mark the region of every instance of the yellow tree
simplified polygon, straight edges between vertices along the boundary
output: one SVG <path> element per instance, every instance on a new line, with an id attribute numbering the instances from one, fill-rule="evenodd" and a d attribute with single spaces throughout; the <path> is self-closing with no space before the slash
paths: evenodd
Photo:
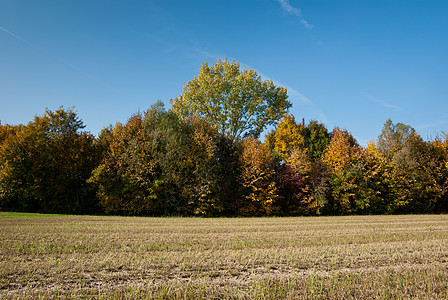
<path id="1" fill-rule="evenodd" d="M 282 120 L 278 123 L 277 128 L 272 130 L 269 134 L 266 135 L 265 142 L 266 146 L 272 151 L 280 155 L 281 159 L 286 159 L 290 155 L 292 150 L 298 148 L 305 148 L 305 140 L 306 128 L 303 122 L 301 124 L 297 124 L 293 115 L 291 114 L 285 114 Z"/>
<path id="2" fill-rule="evenodd" d="M 369 201 L 369 213 L 392 213 L 406 204 L 394 191 L 394 187 L 398 185 L 396 173 L 394 171 L 394 167 L 391 161 L 377 146 L 375 142 L 371 141 L 365 149 L 363 149 L 363 158 L 365 162 L 364 178 L 366 185 L 366 196 Z"/>
<path id="3" fill-rule="evenodd" d="M 246 191 L 244 198 L 246 200 L 239 208 L 239 212 L 244 215 L 269 215 L 278 212 L 277 199 L 278 199 L 277 188 L 274 179 L 275 168 L 274 167 L 275 161 L 271 156 L 269 152 L 259 140 L 252 137 L 248 137 L 242 140 L 241 167 L 241 182 Z"/>
<path id="4" fill-rule="evenodd" d="M 323 161 L 328 167 L 331 173 L 331 177 L 330 181 L 332 189 L 332 208 L 334 212 L 345 214 L 354 212 L 359 208 L 364 208 L 365 204 L 360 196 L 360 183 L 363 179 L 362 171 L 363 167 L 362 154 L 361 149 L 352 135 L 346 130 L 336 127 L 333 131 L 330 143 L 323 155 Z"/>
<path id="5" fill-rule="evenodd" d="M 271 79 L 265 81 L 252 69 L 240 69 L 240 64 L 234 61 L 230 62 L 226 60 L 218 60 L 212 67 L 203 62 L 198 76 L 184 85 L 183 92 L 180 96 L 171 101 L 173 111 L 182 118 L 194 115 L 198 115 L 217 128 L 220 132 L 233 140 L 237 140 L 249 134 L 257 138 L 267 126 L 275 124 L 286 112 L 291 106 L 287 94 L 287 88 L 276 86 Z"/>

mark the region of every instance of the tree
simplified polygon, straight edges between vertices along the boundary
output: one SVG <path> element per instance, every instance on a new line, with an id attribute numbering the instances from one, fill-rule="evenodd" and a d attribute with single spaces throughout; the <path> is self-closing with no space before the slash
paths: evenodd
<path id="1" fill-rule="evenodd" d="M 185 118 L 192 115 L 198 115 L 217 128 L 219 132 L 234 140 L 249 135 L 256 137 L 268 126 L 276 123 L 292 105 L 287 99 L 287 88 L 276 86 L 271 79 L 265 81 L 252 69 L 240 69 L 240 65 L 234 61 L 230 62 L 226 60 L 219 60 L 211 67 L 206 63 L 202 64 L 199 75 L 184 85 L 183 92 L 180 96 L 170 101 L 173 109 L 180 117 Z"/>
<path id="2" fill-rule="evenodd" d="M 298 148 L 305 149 L 305 144 L 306 128 L 303 121 L 301 124 L 297 124 L 293 115 L 291 114 L 285 114 L 282 119 L 278 124 L 276 128 L 266 135 L 265 142 L 266 146 L 272 151 L 280 155 L 280 158 L 284 160 L 288 157 L 294 149 Z"/>
<path id="3" fill-rule="evenodd" d="M 247 137 L 242 142 L 241 165 L 241 175 L 240 179 L 244 189 L 243 197 L 245 201 L 239 207 L 239 213 L 250 216 L 263 215 L 270 215 L 279 211 L 278 202 L 278 191 L 274 179 L 274 173 L 276 168 L 275 161 L 263 144 L 258 140 L 252 137 Z"/>
<path id="4" fill-rule="evenodd" d="M 242 167 L 240 163 L 242 151 L 242 143 L 239 141 L 234 141 L 227 137 L 219 134 L 216 146 L 215 159 L 217 164 L 214 197 L 218 200 L 215 200 L 223 206 L 222 214 L 230 215 L 234 215 L 238 213 L 242 196 L 243 190 L 244 189 L 240 179 L 242 174 Z"/>
<path id="5" fill-rule="evenodd" d="M 385 123 L 383 127 L 382 131 L 378 138 L 378 147 L 379 151 L 383 153 L 387 158 L 391 159 L 405 144 L 408 137 L 412 135 L 416 131 L 411 126 L 401 123 L 393 124 L 392 120 L 388 119 Z"/>
<path id="6" fill-rule="evenodd" d="M 280 155 L 280 158 L 284 160 L 289 156 L 294 149 L 298 148 L 306 150 L 309 157 L 313 162 L 319 159 L 323 153 L 330 141 L 330 136 L 325 126 L 312 119 L 306 126 L 303 119 L 301 123 L 297 124 L 293 115 L 289 114 L 285 114 L 282 120 L 278 124 L 276 128 L 266 135 L 265 142 L 266 146 L 272 151 Z"/>
<path id="7" fill-rule="evenodd" d="M 332 138 L 328 146 L 323 155 L 323 161 L 327 166 L 331 173 L 331 177 L 330 182 L 332 190 L 332 198 L 333 202 L 330 208 L 335 212 L 343 214 L 352 213 L 358 211 L 366 206 L 365 202 L 366 198 L 361 196 L 362 192 L 363 174 L 363 165 L 361 149 L 352 135 L 346 130 L 342 130 L 336 127 L 332 133 Z"/>
<path id="8" fill-rule="evenodd" d="M 330 136 L 325 125 L 314 120 L 311 120 L 307 126 L 306 130 L 305 141 L 305 146 L 307 149 L 308 154 L 310 158 L 313 162 L 317 161 L 322 155 L 330 142 Z"/>
<path id="9" fill-rule="evenodd" d="M 400 185 L 397 186 L 399 197 L 407 204 L 402 211 L 409 212 L 433 212 L 444 207 L 443 202 L 446 202 L 447 184 L 447 171 L 445 166 L 447 154 L 446 148 L 436 141 L 432 142 L 425 142 L 418 134 L 414 132 L 407 138 L 403 147 L 394 155 L 393 160 L 396 175 L 399 179 Z"/>
<path id="10" fill-rule="evenodd" d="M 332 133 L 332 137 L 330 143 L 326 149 L 323 156 L 323 160 L 327 165 L 331 171 L 336 171 L 345 167 L 350 163 L 353 158 L 359 156 L 360 147 L 353 136 L 346 130 L 335 127 Z"/>
<path id="11" fill-rule="evenodd" d="M 327 146 L 330 138 L 325 126 L 315 121 L 310 121 L 306 127 L 304 119 L 301 123 L 297 124 L 293 115 L 289 114 L 285 114 L 283 118 L 273 130 L 265 137 L 265 146 L 282 160 L 282 165 L 277 171 L 276 179 L 281 199 L 281 204 L 283 211 L 287 214 L 321 214 L 327 202 L 328 173 L 324 164 L 322 164 L 320 157 Z"/>
<path id="12" fill-rule="evenodd" d="M 96 202 L 93 191 L 85 182 L 100 160 L 100 155 L 94 138 L 90 133 L 80 131 L 85 127 L 82 122 L 74 111 L 61 108 L 55 111 L 46 110 L 42 117 L 36 116 L 33 121 L 6 140 L 0 150 L 0 204 L 3 208 L 25 211 L 37 212 L 78 213 L 95 212 Z"/>
<path id="13" fill-rule="evenodd" d="M 125 124 L 117 123 L 111 131 L 104 131 L 105 137 L 100 136 L 100 140 L 108 140 L 109 147 L 106 155 L 100 165 L 95 170 L 89 180 L 90 183 L 97 185 L 100 202 L 106 213 L 130 215 L 144 215 L 181 214 L 186 207 L 184 203 L 180 204 L 181 198 L 177 183 L 181 178 L 182 166 L 185 150 L 179 119 L 174 113 L 165 111 L 163 103 L 157 102 L 143 115 L 138 113 L 130 117 Z"/>
<path id="14" fill-rule="evenodd" d="M 219 169 L 219 165 L 217 160 L 218 150 L 218 142 L 219 138 L 215 129 L 210 126 L 206 121 L 197 116 L 192 116 L 182 122 L 183 133 L 186 150 L 184 154 L 182 175 L 178 182 L 181 187 L 183 196 L 187 199 L 188 207 L 192 209 L 193 213 L 197 215 L 215 215 L 221 213 L 225 208 L 225 203 L 219 195 L 218 175 Z"/>
<path id="15" fill-rule="evenodd" d="M 222 140 L 215 129 L 199 116 L 190 116 L 182 120 L 173 112 L 165 110 L 163 103 L 159 101 L 143 114 L 133 115 L 124 125 L 118 123 L 112 131 L 108 130 L 98 139 L 109 145 L 109 150 L 101 165 L 93 172 L 90 182 L 97 184 L 99 197 L 102 205 L 107 213 L 135 215 L 216 215 L 226 210 L 227 201 L 222 190 L 233 180 L 222 174 L 227 172 L 233 175 L 231 161 L 235 160 L 222 144 Z M 232 192 L 227 190 L 226 195 Z"/>
<path id="16" fill-rule="evenodd" d="M 366 192 L 369 202 L 368 212 L 378 214 L 389 214 L 394 212 L 405 204 L 395 192 L 394 187 L 397 186 L 397 179 L 392 162 L 381 152 L 372 140 L 363 151 L 363 159 L 365 163 L 364 178 L 366 187 L 368 190 Z"/>

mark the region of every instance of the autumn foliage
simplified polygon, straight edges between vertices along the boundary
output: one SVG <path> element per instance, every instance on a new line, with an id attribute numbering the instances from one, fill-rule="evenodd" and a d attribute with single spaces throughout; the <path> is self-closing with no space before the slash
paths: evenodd
<path id="1" fill-rule="evenodd" d="M 224 135 L 201 117 L 193 115 L 183 119 L 159 102 L 145 112 L 133 114 L 125 124 L 117 123 L 104 129 L 97 137 L 83 131 L 84 125 L 74 111 L 61 108 L 53 112 L 48 110 L 41 117 L 37 117 L 27 125 L 0 125 L 0 209 L 36 212 L 82 213 L 98 213 L 120 215 L 190 215 L 209 216 L 238 215 L 249 216 L 282 215 L 361 214 L 373 214 L 447 212 L 448 208 L 448 139 L 446 135 L 426 142 L 414 131 L 403 125 L 397 126 L 387 121 L 377 144 L 374 140 L 365 147 L 360 146 L 348 131 L 337 127 L 329 134 L 324 125 L 314 121 L 297 123 L 292 115 L 286 114 L 275 129 L 266 136 L 265 143 L 251 136 L 235 140 Z"/>
<path id="2" fill-rule="evenodd" d="M 56 213 L 164 216 L 168 215 L 203 216 L 269 216 L 343 214 L 439 213 L 448 211 L 448 136 L 445 134 L 427 142 L 409 125 L 387 120 L 376 141 L 371 141 L 366 147 L 360 146 L 348 130 L 336 127 L 330 133 L 324 124 L 314 121 L 297 123 L 294 116 L 286 113 L 273 130 L 268 133 L 263 141 L 257 138 L 264 126 L 277 123 L 279 112 L 287 110 L 289 106 L 284 88 L 278 88 L 270 81 L 262 81 L 254 70 L 240 71 L 238 64 L 220 61 L 213 68 L 204 65 L 197 80 L 188 83 L 182 96 L 176 98 L 170 110 L 159 100 L 146 111 L 134 114 L 126 122 L 108 126 L 96 137 L 84 131 L 85 125 L 72 109 L 46 110 L 42 116 L 37 116 L 27 125 L 0 125 L 0 210 Z M 197 106 L 196 101 L 210 104 L 214 110 L 201 111 L 206 106 Z M 267 102 L 279 106 L 262 114 Z M 239 112 L 244 113 L 244 123 L 237 123 Z M 205 90 L 207 85 L 216 90 Z"/>

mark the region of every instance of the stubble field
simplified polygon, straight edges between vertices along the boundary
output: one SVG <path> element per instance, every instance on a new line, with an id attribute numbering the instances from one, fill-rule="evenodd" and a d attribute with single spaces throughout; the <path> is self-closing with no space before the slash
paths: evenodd
<path id="1" fill-rule="evenodd" d="M 402 298 L 448 299 L 448 215 L 365 216 L 293 218 L 152 218 L 77 216 L 44 216 L 21 214 L 0 213 L 0 298 L 88 298 L 207 299 L 337 299 L 345 298 L 378 299 Z"/>

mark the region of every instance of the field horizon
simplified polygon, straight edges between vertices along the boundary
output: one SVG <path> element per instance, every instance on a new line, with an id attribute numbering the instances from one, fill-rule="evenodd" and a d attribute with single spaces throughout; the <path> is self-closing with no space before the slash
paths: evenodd
<path id="1" fill-rule="evenodd" d="M 228 218 L 72 216 L 13 213 L 0 213 L 0 298 L 70 298 L 193 299 L 307 299 L 374 298 L 381 299 L 398 298 L 448 299 L 448 215 L 406 215 Z"/>

